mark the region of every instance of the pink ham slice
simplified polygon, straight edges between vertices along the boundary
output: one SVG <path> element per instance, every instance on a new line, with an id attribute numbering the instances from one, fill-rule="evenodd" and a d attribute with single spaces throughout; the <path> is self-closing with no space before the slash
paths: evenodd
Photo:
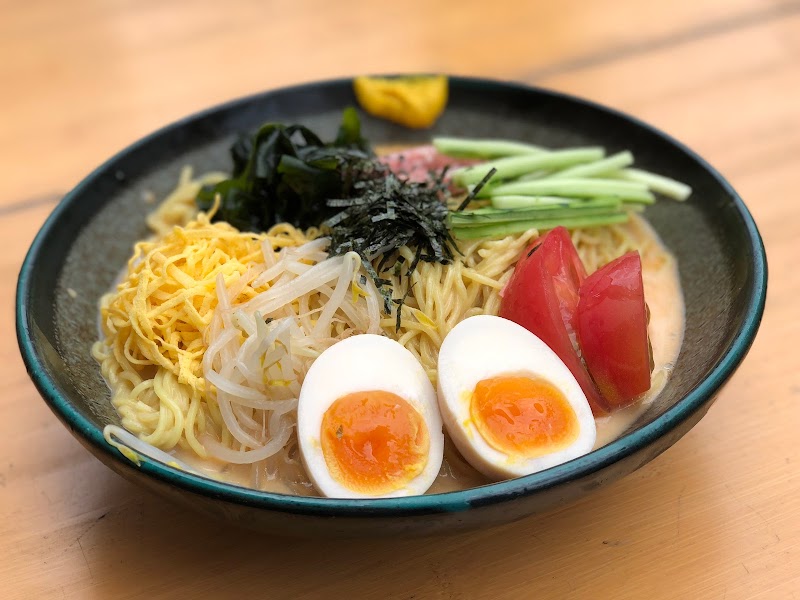
<path id="1" fill-rule="evenodd" d="M 431 171 L 438 175 L 446 165 L 451 169 L 474 164 L 482 161 L 475 159 L 454 158 L 441 154 L 431 145 L 423 145 L 386 155 L 379 158 L 380 162 L 387 165 L 397 176 L 416 182 L 423 182 L 429 179 Z"/>

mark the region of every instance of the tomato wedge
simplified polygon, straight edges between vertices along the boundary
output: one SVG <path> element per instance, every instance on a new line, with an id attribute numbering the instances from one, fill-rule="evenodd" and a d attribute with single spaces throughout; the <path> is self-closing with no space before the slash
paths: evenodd
<path id="1" fill-rule="evenodd" d="M 517 263 L 514 273 L 503 292 L 499 315 L 521 325 L 536 335 L 554 351 L 570 370 L 580 385 L 595 415 L 607 414 L 609 407 L 592 380 L 576 350 L 576 313 L 581 285 L 586 277 L 586 271 L 565 227 L 557 227 L 532 244 Z"/>
<path id="2" fill-rule="evenodd" d="M 630 252 L 609 263 L 588 277 L 580 288 L 576 322 L 579 342 L 585 364 L 603 396 L 614 409 L 629 405 L 641 394 L 650 389 L 650 354 L 647 330 L 647 315 L 644 297 L 641 260 L 638 252 Z"/>

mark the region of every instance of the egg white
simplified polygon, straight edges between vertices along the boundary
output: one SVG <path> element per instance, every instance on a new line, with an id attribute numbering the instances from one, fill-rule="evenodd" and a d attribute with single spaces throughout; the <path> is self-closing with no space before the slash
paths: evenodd
<path id="1" fill-rule="evenodd" d="M 455 326 L 446 337 L 440 349 L 438 360 L 438 397 L 443 423 L 456 446 L 467 461 L 486 476 L 497 480 L 521 476 L 540 471 L 568 461 L 591 451 L 596 439 L 596 428 L 591 409 L 582 390 L 571 372 L 555 353 L 535 335 L 516 323 L 496 316 L 478 315 L 464 320 Z M 470 412 L 471 397 L 477 384 L 482 380 L 505 375 L 516 375 L 540 377 L 546 379 L 561 391 L 575 412 L 579 430 L 577 437 L 571 444 L 554 452 L 532 458 L 526 458 L 507 454 L 489 445 L 473 422 Z"/>
<path id="2" fill-rule="evenodd" d="M 321 428 L 324 413 L 337 399 L 352 393 L 377 390 L 393 393 L 410 403 L 420 414 L 428 429 L 430 445 L 427 461 L 421 473 L 402 488 L 380 497 L 394 497 L 423 494 L 436 479 L 442 464 L 444 447 L 443 425 L 437 404 L 436 393 L 424 370 L 413 354 L 397 342 L 379 335 L 363 334 L 348 338 L 335 344 L 323 352 L 313 363 L 304 380 L 299 398 L 297 413 L 297 431 L 299 448 L 308 474 L 318 491 L 327 497 L 348 498 L 363 498 L 378 497 L 349 489 L 331 475 L 322 451 Z"/>

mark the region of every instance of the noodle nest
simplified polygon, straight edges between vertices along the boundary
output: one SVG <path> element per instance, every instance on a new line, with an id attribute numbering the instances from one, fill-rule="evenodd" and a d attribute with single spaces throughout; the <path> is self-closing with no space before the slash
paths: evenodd
<path id="1" fill-rule="evenodd" d="M 224 222 L 210 222 L 213 214 L 197 213 L 193 201 L 201 186 L 219 180 L 220 173 L 193 178 L 190 169 L 185 169 L 175 190 L 147 219 L 155 238 L 138 242 L 118 285 L 100 301 L 102 339 L 91 348 L 112 391 L 112 400 L 126 429 L 160 450 L 182 449 L 199 458 L 215 458 L 225 464 L 253 465 L 252 486 L 259 487 L 262 478 L 285 480 L 293 493 L 312 492 L 298 457 L 294 429 L 296 403 L 304 375 L 317 355 L 337 341 L 358 333 L 384 333 L 412 351 L 435 384 L 438 351 L 445 336 L 460 321 L 476 314 L 498 314 L 501 292 L 524 248 L 539 234 L 536 230 L 495 240 L 477 240 L 459 243 L 460 255 L 450 264 L 421 262 L 410 276 L 394 271 L 390 276 L 394 297 L 405 297 L 398 329 L 395 314 L 383 315 L 381 298 L 355 252 L 331 258 L 327 253 L 327 240 L 316 230 L 301 231 L 288 224 L 278 224 L 263 234 L 243 233 Z M 634 216 L 628 224 L 573 231 L 573 240 L 589 272 L 630 250 L 640 251 L 645 268 L 662 268 L 670 258 L 659 246 L 645 221 Z M 415 257 L 411 248 L 399 250 L 408 263 Z"/>

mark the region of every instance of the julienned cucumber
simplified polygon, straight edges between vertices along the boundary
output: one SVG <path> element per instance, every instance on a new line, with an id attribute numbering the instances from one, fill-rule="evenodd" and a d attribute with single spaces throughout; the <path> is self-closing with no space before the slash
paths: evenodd
<path id="1" fill-rule="evenodd" d="M 478 197 L 489 197 L 515 195 L 541 196 L 541 195 L 578 197 L 589 198 L 601 196 L 616 196 L 623 200 L 648 204 L 654 203 L 655 199 L 654 195 L 648 191 L 646 185 L 638 182 L 587 178 L 552 178 L 539 180 L 507 183 L 495 186 L 487 185 L 479 192 Z"/>
<path id="2" fill-rule="evenodd" d="M 458 239 L 470 239 L 500 237 L 523 232 L 532 229 L 545 230 L 552 229 L 560 225 L 569 228 L 587 227 L 608 225 L 627 222 L 628 218 L 628 213 L 611 212 L 600 215 L 580 217 L 582 216 L 548 219 L 538 219 L 526 221 L 519 221 L 496 223 L 470 227 L 453 226 L 452 233 Z"/>
<path id="3" fill-rule="evenodd" d="M 552 178 L 575 178 L 603 176 L 633 164 L 634 158 L 632 154 L 628 151 L 624 151 L 612 156 L 594 162 L 574 166 L 555 173 L 549 176 Z"/>
<path id="4" fill-rule="evenodd" d="M 692 188 L 686 184 L 670 178 L 638 169 L 629 168 L 621 171 L 620 175 L 621 179 L 637 182 L 645 185 L 652 190 L 675 200 L 682 201 L 686 200 L 691 194 Z"/>
<path id="5" fill-rule="evenodd" d="M 506 140 L 486 139 L 475 139 L 444 137 L 433 138 L 433 144 L 437 151 L 448 156 L 460 157 L 483 158 L 487 159 L 545 152 L 544 148 L 530 144 Z"/>
<path id="6" fill-rule="evenodd" d="M 502 158 L 472 166 L 454 170 L 451 174 L 453 182 L 461 186 L 474 185 L 481 181 L 492 169 L 497 169 L 492 180 L 499 181 L 518 177 L 539 169 L 555 170 L 578 164 L 596 161 L 604 157 L 604 150 L 600 148 L 575 148 L 575 149 L 551 151 Z"/>
<path id="7" fill-rule="evenodd" d="M 492 205 L 491 210 L 503 209 L 508 210 L 542 210 L 560 207 L 566 208 L 573 207 L 578 209 L 596 206 L 608 206 L 619 207 L 623 204 L 623 200 L 617 196 L 599 197 L 590 199 L 550 196 L 523 196 L 504 196 L 492 197 L 491 201 Z"/>
<path id="8" fill-rule="evenodd" d="M 516 141 L 449 138 L 435 138 L 434 144 L 439 152 L 453 156 L 490 159 L 482 163 L 454 170 L 451 174 L 452 182 L 470 192 L 467 202 L 477 197 L 484 204 L 491 201 L 491 206 L 450 212 L 449 222 L 453 235 L 461 239 L 504 236 L 533 228 L 548 229 L 561 225 L 572 228 L 606 225 L 628 221 L 629 212 L 642 212 L 646 206 L 655 202 L 654 192 L 679 200 L 685 200 L 691 193 L 691 187 L 673 179 L 631 167 L 634 162 L 633 154 L 626 150 L 607 157 L 604 148 L 593 147 L 552 150 Z"/>
<path id="9" fill-rule="evenodd" d="M 482 227 L 488 224 L 522 221 L 537 221 L 566 218 L 584 218 L 592 216 L 599 216 L 619 213 L 620 203 L 618 200 L 616 204 L 602 205 L 590 205 L 578 208 L 557 208 L 530 210 L 490 210 L 472 211 L 464 213 L 450 213 L 450 223 L 452 228 L 475 227 Z"/>

